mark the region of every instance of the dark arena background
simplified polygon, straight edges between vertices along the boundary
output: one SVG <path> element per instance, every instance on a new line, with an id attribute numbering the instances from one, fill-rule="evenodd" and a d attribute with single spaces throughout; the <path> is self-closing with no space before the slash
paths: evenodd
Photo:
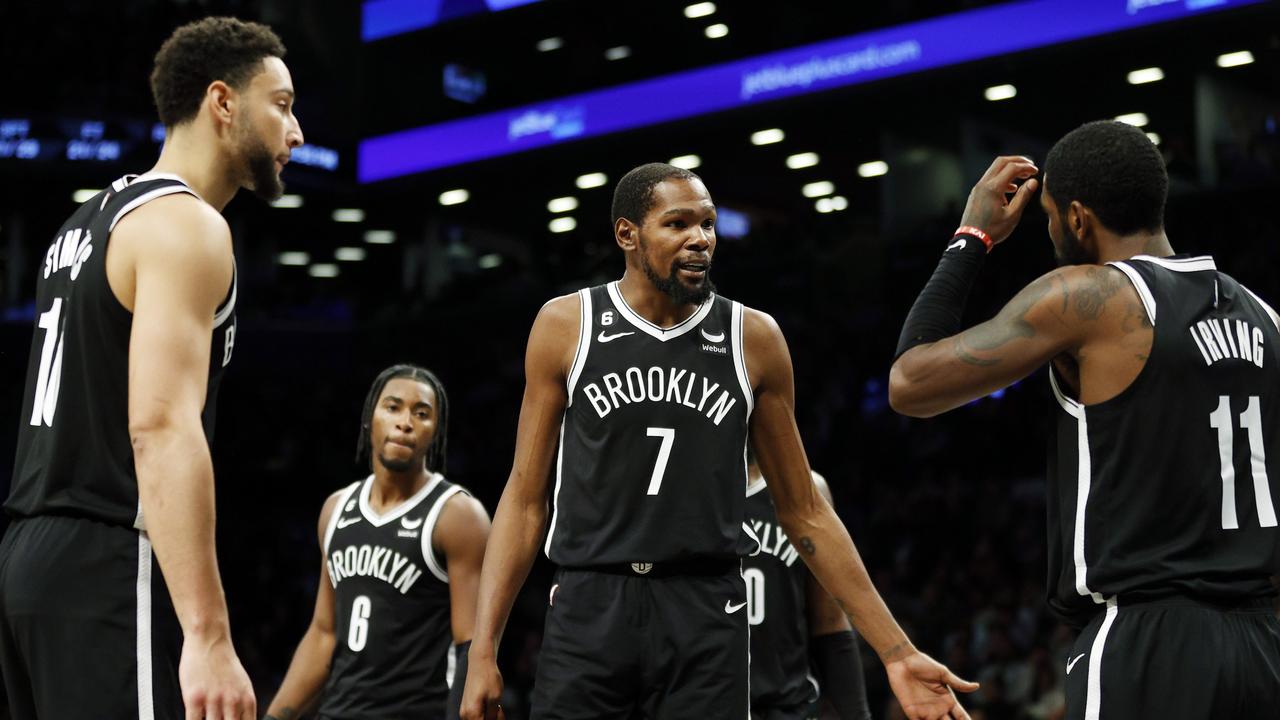
<path id="1" fill-rule="evenodd" d="M 376 372 L 395 362 L 421 363 L 439 374 L 451 398 L 448 477 L 472 490 L 492 514 L 511 465 L 529 325 L 546 299 L 621 276 L 622 256 L 610 234 L 611 187 L 630 167 L 657 160 L 697 169 L 721 210 L 714 279 L 721 293 L 776 316 L 794 357 L 799 423 L 811 464 L 829 479 L 837 507 L 888 603 L 920 648 L 985 686 L 964 701 L 977 719 L 1061 718 L 1063 669 L 1072 635 L 1045 612 L 1045 460 L 1051 400 L 1045 371 L 937 420 L 907 420 L 887 406 L 887 375 L 901 323 L 958 221 L 969 189 L 998 153 L 1042 158 L 1054 139 L 1089 119 L 1118 118 L 1143 127 L 1166 159 L 1171 180 L 1166 230 L 1178 252 L 1212 253 L 1222 268 L 1272 302 L 1280 300 L 1280 128 L 1280 3 L 1244 0 L 818 1 L 454 0 L 19 2 L 0 6 L 0 48 L 6 75 L 0 101 L 0 434 L 0 484 L 8 488 L 34 317 L 37 262 L 78 199 L 154 162 L 163 139 L 146 84 L 154 52 L 175 26 L 206 15 L 229 14 L 270 24 L 286 42 L 306 144 L 284 172 L 288 195 L 270 206 L 243 192 L 227 208 L 241 277 L 235 356 L 222 387 L 213 452 L 217 483 L 219 552 L 236 645 L 265 709 L 311 616 L 317 577 L 316 517 L 327 494 L 365 474 L 354 458 L 361 402 Z M 983 319 L 1054 262 L 1043 212 L 1033 202 L 1014 235 L 990 256 L 969 305 L 967 321 Z M 501 646 L 508 719 L 525 717 L 552 568 L 543 556 L 521 594 Z M 863 648 L 873 715 L 899 717 L 879 662 Z"/>

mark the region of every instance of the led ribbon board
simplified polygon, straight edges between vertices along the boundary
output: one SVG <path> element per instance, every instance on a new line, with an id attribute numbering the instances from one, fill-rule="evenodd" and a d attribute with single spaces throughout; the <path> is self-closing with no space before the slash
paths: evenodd
<path id="1" fill-rule="evenodd" d="M 441 23 L 476 13 L 497 12 L 524 5 L 535 3 L 542 0 L 485 0 L 483 8 L 477 7 L 475 1 L 459 0 L 365 0 L 362 6 L 362 38 L 365 42 L 432 27 Z"/>
<path id="2" fill-rule="evenodd" d="M 577 139 L 603 135 L 804 94 L 813 93 L 1194 16 L 1212 11 L 1262 3 L 1268 0 L 1028 0 L 944 16 L 727 63 L 467 118 L 369 138 L 359 144 L 357 177 L 365 183 L 468 163 Z"/>

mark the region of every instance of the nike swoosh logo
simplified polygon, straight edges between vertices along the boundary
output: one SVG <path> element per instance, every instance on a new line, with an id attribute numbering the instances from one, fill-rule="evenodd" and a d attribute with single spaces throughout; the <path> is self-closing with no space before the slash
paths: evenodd
<path id="1" fill-rule="evenodd" d="M 967 242 L 965 238 L 958 239 L 947 247 L 947 250 L 962 249 L 966 246 Z"/>
<path id="2" fill-rule="evenodd" d="M 732 601 L 726 601 L 725 612 L 728 614 L 732 614 L 746 605 L 748 603 L 744 602 L 737 604 L 732 604 Z"/>
<path id="3" fill-rule="evenodd" d="M 596 340 L 601 343 L 606 343 L 621 337 L 634 334 L 633 331 L 622 332 L 610 335 L 606 335 L 605 331 L 601 331 Z"/>
<path id="4" fill-rule="evenodd" d="M 711 335 L 704 329 L 699 328 L 701 334 L 708 342 L 717 343 L 724 341 L 725 337 L 723 331 L 716 335 Z"/>
<path id="5" fill-rule="evenodd" d="M 1075 665 L 1080 659 L 1084 657 L 1085 653 L 1082 653 L 1074 659 L 1067 662 L 1066 669 L 1066 673 L 1069 675 Z"/>
<path id="6" fill-rule="evenodd" d="M 353 517 L 355 518 L 340 519 L 337 524 L 337 528 L 341 529 L 347 527 L 360 521 L 361 518 L 357 517 Z"/>
<path id="7" fill-rule="evenodd" d="M 407 518 L 402 518 L 401 524 L 405 529 L 412 530 L 419 528 L 422 524 L 425 518 L 418 518 L 416 521 L 412 521 Z"/>

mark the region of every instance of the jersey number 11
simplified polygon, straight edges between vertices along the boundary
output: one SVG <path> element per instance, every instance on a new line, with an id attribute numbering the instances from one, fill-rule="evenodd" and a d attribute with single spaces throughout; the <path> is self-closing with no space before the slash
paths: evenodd
<path id="1" fill-rule="evenodd" d="M 1251 471 L 1256 499 L 1259 522 L 1262 527 L 1277 527 L 1277 521 L 1267 475 L 1265 459 L 1265 445 L 1260 407 L 1260 397 L 1250 396 L 1247 408 L 1239 417 L 1241 429 L 1247 430 L 1251 459 Z M 1236 509 L 1233 428 L 1230 397 L 1220 395 L 1220 402 L 1216 410 L 1210 414 L 1210 426 L 1218 431 L 1218 443 L 1223 491 L 1221 519 L 1223 529 L 1239 529 Z"/>

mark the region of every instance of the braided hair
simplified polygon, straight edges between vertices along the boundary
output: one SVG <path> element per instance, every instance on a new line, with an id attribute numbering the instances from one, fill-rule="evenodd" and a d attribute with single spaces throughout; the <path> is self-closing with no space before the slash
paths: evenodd
<path id="1" fill-rule="evenodd" d="M 435 430 L 425 458 L 425 466 L 429 472 L 443 473 L 446 464 L 448 413 L 448 400 L 443 384 L 431 371 L 419 366 L 407 364 L 397 364 L 382 371 L 374 381 L 364 402 L 357 444 L 356 461 L 366 460 L 372 469 L 372 444 L 370 436 L 373 413 L 383 390 L 389 381 L 399 378 L 408 378 L 431 386 L 436 398 L 436 413 Z"/>

